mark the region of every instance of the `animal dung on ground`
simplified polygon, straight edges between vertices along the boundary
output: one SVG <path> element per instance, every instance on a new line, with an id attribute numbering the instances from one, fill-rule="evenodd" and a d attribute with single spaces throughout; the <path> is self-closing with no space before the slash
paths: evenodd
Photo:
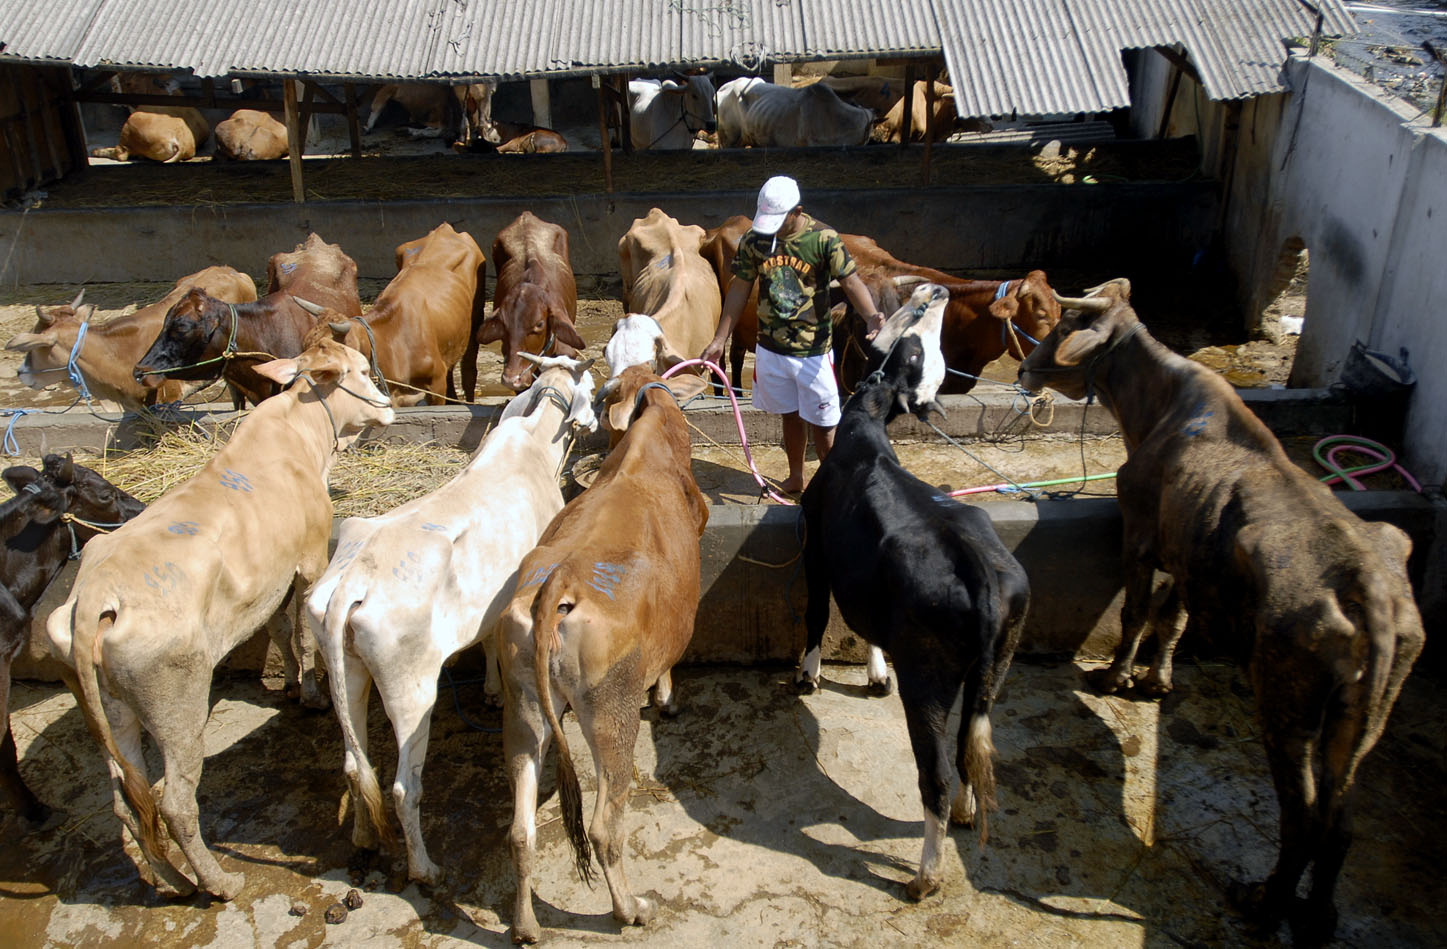
<path id="1" fill-rule="evenodd" d="M 305 917 L 309 909 L 306 903 L 300 900 L 292 901 L 289 911 L 289 914 L 296 917 Z"/>
<path id="2" fill-rule="evenodd" d="M 360 909 L 364 902 L 362 897 L 356 889 L 349 889 L 342 902 L 347 909 L 354 910 Z"/>
<path id="3" fill-rule="evenodd" d="M 348 915 L 348 909 L 341 903 L 333 903 L 325 911 L 324 917 L 326 924 L 339 924 L 345 921 Z"/>

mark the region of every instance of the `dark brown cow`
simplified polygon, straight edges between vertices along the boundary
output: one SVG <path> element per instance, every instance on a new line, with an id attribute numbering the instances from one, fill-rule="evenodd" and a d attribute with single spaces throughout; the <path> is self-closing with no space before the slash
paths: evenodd
<path id="1" fill-rule="evenodd" d="M 366 355 L 387 382 L 395 405 L 414 405 L 424 401 L 437 406 L 457 397 L 452 368 L 462 361 L 462 386 L 470 401 L 476 383 L 476 338 L 484 309 L 485 257 L 473 238 L 444 222 L 420 239 L 398 245 L 396 252 L 397 273 L 365 316 L 347 320 L 323 307 L 307 306 L 321 320 L 304 342 L 309 346 L 328 332 Z"/>
<path id="2" fill-rule="evenodd" d="M 893 313 L 917 282 L 926 281 L 944 286 L 951 292 L 941 336 L 941 348 L 950 372 L 940 394 L 963 393 L 972 390 L 977 377 L 987 364 L 1005 354 L 1022 360 L 1059 320 L 1060 310 L 1043 271 L 1033 269 L 1023 278 L 1004 281 L 986 280 L 965 280 L 896 259 L 867 236 L 843 234 L 842 239 L 881 312 Z M 842 391 L 851 392 L 864 373 L 866 348 L 864 322 L 850 312 L 844 325 L 835 327 L 835 361 Z"/>
<path id="3" fill-rule="evenodd" d="M 144 505 L 94 472 L 71 462 L 70 456 L 45 455 L 41 472 L 27 466 L 7 467 L 2 476 L 16 496 L 0 506 L 0 664 L 0 715 L 4 721 L 4 736 L 0 748 L 0 790 L 9 796 L 17 812 L 34 827 L 52 827 L 65 816 L 42 804 L 24 783 L 18 771 L 17 750 L 9 725 L 8 698 L 11 665 L 31 635 L 31 611 L 69 559 L 76 558 L 80 547 L 100 531 L 112 529 L 140 513 Z"/>
<path id="4" fill-rule="evenodd" d="M 541 932 L 532 904 L 538 782 L 550 738 L 558 739 L 558 781 L 564 824 L 581 876 L 592 882 L 591 853 L 596 852 L 611 894 L 614 918 L 627 925 L 646 925 L 654 910 L 653 901 L 633 894 L 621 862 L 627 842 L 620 823 L 633 775 L 633 750 L 639 726 L 638 699 L 655 682 L 654 704 L 670 714 L 677 712 L 670 672 L 691 640 L 700 588 L 700 542 L 709 509 L 693 478 L 689 431 L 676 400 L 701 392 L 707 382 L 695 375 L 665 383 L 645 367 L 633 366 L 605 385 L 601 393 L 615 444 L 591 486 L 559 512 L 518 569 L 517 589 L 499 624 L 500 663 L 505 680 L 504 750 L 515 801 L 511 843 L 517 878 L 513 942 L 537 942 Z M 585 831 L 578 778 L 557 716 L 565 705 L 573 707 L 598 766 L 597 796 L 591 824 Z"/>
<path id="5" fill-rule="evenodd" d="M 1263 883 L 1233 886 L 1232 898 L 1250 916 L 1273 929 L 1289 914 L 1297 946 L 1329 941 L 1336 925 L 1333 891 L 1351 838 L 1350 796 L 1358 766 L 1380 737 L 1404 679 L 1423 646 L 1424 632 L 1405 570 L 1411 544 L 1404 531 L 1383 523 L 1365 523 L 1349 512 L 1327 487 L 1291 462 L 1276 439 L 1221 376 L 1168 350 L 1147 333 L 1128 302 L 1129 284 L 1115 280 L 1085 299 L 1060 301 L 1072 308 L 1020 367 L 1020 382 L 1033 391 L 1048 386 L 1076 400 L 1094 392 L 1118 419 L 1129 457 L 1118 473 L 1126 586 L 1121 618 L 1122 642 L 1112 666 L 1094 679 L 1102 692 L 1134 687 L 1149 697 L 1170 692 L 1172 653 L 1187 623 L 1243 656 L 1257 700 L 1257 718 L 1280 805 L 1280 850 L 1275 868 Z M 1154 631 L 1160 647 L 1151 670 L 1138 681 L 1134 667 L 1135 651 L 1147 629 Z M 1157 568 L 1171 575 L 1170 591 L 1153 602 L 1152 581 Z M 1308 897 L 1298 906 L 1296 888 L 1308 864 L 1314 864 Z"/>
<path id="6" fill-rule="evenodd" d="M 752 218 L 736 214 L 718 227 L 706 232 L 701 253 L 714 269 L 722 298 L 726 300 L 729 286 L 733 280 L 732 265 L 740 240 L 752 228 Z M 755 347 L 757 340 L 757 314 L 758 288 L 756 283 L 732 331 L 728 353 L 728 369 L 732 386 L 736 391 L 740 390 L 744 356 Z"/>
<path id="7" fill-rule="evenodd" d="M 33 332 L 14 336 L 5 347 L 27 353 L 18 372 L 21 381 L 34 388 L 71 384 L 68 368 L 72 362 L 94 398 L 114 401 L 130 411 L 182 398 L 185 389 L 178 379 L 152 389 L 137 383 L 132 373 L 135 365 L 160 332 L 167 312 L 191 287 L 198 287 L 220 300 L 233 303 L 252 302 L 258 297 L 253 279 L 227 266 L 213 266 L 180 279 L 165 297 L 134 312 L 96 323 L 91 322 L 95 307 L 81 305 L 84 290 L 68 306 L 36 307 L 38 320 Z"/>
<path id="8" fill-rule="evenodd" d="M 134 377 L 144 385 L 154 387 L 169 378 L 193 380 L 224 377 L 232 389 L 232 403 L 238 410 L 248 401 L 254 405 L 279 391 L 279 384 L 254 372 L 254 367 L 275 358 L 293 358 L 303 350 L 303 341 L 317 319 L 294 299 L 299 297 L 333 310 L 345 317 L 361 316 L 361 306 L 356 283 L 356 263 L 336 245 L 327 243 L 314 233 L 292 251 L 273 255 L 268 264 L 268 294 L 257 302 L 232 305 L 193 288 L 168 311 L 161 332 L 134 369 Z"/>
<path id="9" fill-rule="evenodd" d="M 586 346 L 576 330 L 576 284 L 570 262 L 567 230 L 525 211 L 499 233 L 491 249 L 497 278 L 494 290 L 492 315 L 482 324 L 476 338 L 481 346 L 502 340 L 505 363 L 501 382 L 518 393 L 527 388 L 533 378 L 534 364 L 522 358 L 522 353 L 578 356 Z"/>

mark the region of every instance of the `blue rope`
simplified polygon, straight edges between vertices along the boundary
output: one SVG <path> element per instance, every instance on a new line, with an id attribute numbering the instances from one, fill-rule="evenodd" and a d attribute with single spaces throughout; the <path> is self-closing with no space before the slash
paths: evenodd
<path id="1" fill-rule="evenodd" d="M 77 360 L 89 329 L 89 320 L 81 321 L 75 344 L 71 350 L 66 369 L 70 380 L 77 390 L 81 398 L 90 404 L 93 399 L 83 376 L 77 367 Z"/>
<path id="2" fill-rule="evenodd" d="M 16 456 L 20 454 L 19 444 L 14 435 L 14 426 L 23 415 L 33 414 L 34 410 L 19 408 L 0 410 L 0 415 L 10 416 L 10 420 L 6 428 L 3 443 L 3 450 L 6 455 Z"/>
<path id="3" fill-rule="evenodd" d="M 464 723 L 474 730 L 490 734 L 500 734 L 502 729 L 482 725 L 474 721 L 463 712 L 458 693 L 457 684 L 454 680 L 448 667 L 444 666 L 443 671 L 453 695 L 455 710 Z"/>

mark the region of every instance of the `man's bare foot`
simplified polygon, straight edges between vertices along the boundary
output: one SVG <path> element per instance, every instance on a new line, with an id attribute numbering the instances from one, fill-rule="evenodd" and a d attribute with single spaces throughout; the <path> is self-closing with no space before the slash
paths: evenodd
<path id="1" fill-rule="evenodd" d="M 804 487 L 802 478 L 798 479 L 789 479 L 782 483 L 780 487 L 781 493 L 788 495 L 798 494 L 802 492 Z"/>

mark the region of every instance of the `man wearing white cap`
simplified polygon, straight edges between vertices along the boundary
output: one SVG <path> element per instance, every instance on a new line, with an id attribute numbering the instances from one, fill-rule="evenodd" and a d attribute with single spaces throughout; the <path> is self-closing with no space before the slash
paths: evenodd
<path id="1" fill-rule="evenodd" d="M 848 301 L 865 316 L 870 333 L 878 331 L 884 321 L 837 232 L 803 212 L 797 182 L 788 176 L 774 176 L 760 188 L 752 229 L 741 239 L 732 267 L 735 279 L 730 286 L 715 337 L 700 357 L 718 363 L 734 326 L 748 300 L 756 279 L 761 282 L 758 300 L 759 329 L 755 359 L 753 404 L 762 410 L 782 416 L 783 442 L 790 473 L 781 488 L 788 494 L 802 491 L 806 433 L 812 431 L 816 453 L 821 463 L 828 454 L 840 416 L 840 401 L 833 368 L 829 290 L 830 280 L 838 279 Z"/>

